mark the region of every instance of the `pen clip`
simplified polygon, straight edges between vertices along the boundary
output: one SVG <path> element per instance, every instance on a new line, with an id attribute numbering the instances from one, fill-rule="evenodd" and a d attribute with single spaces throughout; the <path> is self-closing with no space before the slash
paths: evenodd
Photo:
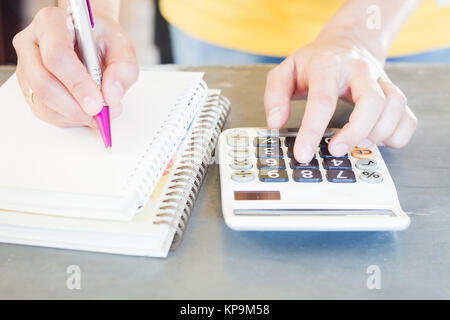
<path id="1" fill-rule="evenodd" d="M 92 28 L 94 28 L 94 21 L 92 12 L 90 2 L 90 0 L 86 0 L 87 7 L 89 12 L 89 15 L 90 19 Z"/>

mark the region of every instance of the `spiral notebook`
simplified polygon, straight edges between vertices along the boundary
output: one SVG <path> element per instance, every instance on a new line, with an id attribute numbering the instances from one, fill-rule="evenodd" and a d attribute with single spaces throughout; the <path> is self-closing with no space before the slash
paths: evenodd
<path id="1" fill-rule="evenodd" d="M 196 116 L 186 136 L 167 166 L 153 191 L 145 207 L 129 221 L 112 221 L 93 219 L 62 217 L 32 213 L 0 211 L 0 242 L 101 252 L 130 255 L 163 257 L 167 256 L 170 248 L 176 248 L 181 242 L 198 194 L 210 163 L 214 161 L 213 153 L 217 140 L 230 109 L 230 102 L 216 90 L 209 90 L 207 98 L 200 111 Z"/>
<path id="2" fill-rule="evenodd" d="M 204 104 L 207 96 L 207 85 L 202 81 L 203 73 L 165 72 L 154 72 L 144 71 L 125 97 L 123 114 L 112 122 L 113 148 L 108 151 L 104 148 L 98 130 L 87 128 L 61 129 L 40 120 L 31 112 L 21 91 L 15 75 L 0 88 L 0 149 L 2 153 L 0 160 L 0 210 L 17 211 L 69 217 L 115 220 L 130 220 L 148 200 L 163 172 L 185 135 L 195 116 Z"/>

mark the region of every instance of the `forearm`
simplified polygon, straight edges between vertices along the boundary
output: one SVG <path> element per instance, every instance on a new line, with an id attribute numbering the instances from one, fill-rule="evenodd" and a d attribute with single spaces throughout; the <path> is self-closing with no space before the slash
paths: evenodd
<path id="1" fill-rule="evenodd" d="M 362 45 L 372 53 L 378 60 L 383 61 L 386 57 L 388 51 L 396 36 L 407 19 L 423 0 L 392 0 L 388 1 L 384 0 L 348 0 L 326 25 L 318 37 L 329 37 L 342 36 Z"/>
<path id="2" fill-rule="evenodd" d="M 111 17 L 117 21 L 119 21 L 120 9 L 121 0 L 90 0 L 90 3 L 94 12 L 101 13 L 102 15 L 106 15 Z M 69 1 L 67 0 L 58 0 L 58 5 L 63 8 L 67 8 Z"/>

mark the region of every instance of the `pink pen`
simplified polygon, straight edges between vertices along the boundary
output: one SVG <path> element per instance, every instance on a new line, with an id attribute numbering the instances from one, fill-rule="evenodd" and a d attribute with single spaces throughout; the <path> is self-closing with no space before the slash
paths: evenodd
<path id="1" fill-rule="evenodd" d="M 82 61 L 89 73 L 93 78 L 99 88 L 101 88 L 102 78 L 102 73 L 96 45 L 93 33 L 94 23 L 92 12 L 89 0 L 70 0 L 70 7 L 74 24 L 76 37 Z M 97 123 L 104 143 L 106 148 L 111 148 L 112 146 L 109 108 L 105 103 L 102 111 L 94 117 Z"/>

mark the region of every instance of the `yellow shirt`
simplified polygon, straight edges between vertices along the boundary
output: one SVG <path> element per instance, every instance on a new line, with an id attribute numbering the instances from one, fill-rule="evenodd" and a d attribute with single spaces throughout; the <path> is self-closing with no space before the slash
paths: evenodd
<path id="1" fill-rule="evenodd" d="M 258 54 L 274 56 L 286 56 L 315 39 L 321 29 L 346 0 L 161 0 L 161 12 L 169 22 L 190 35 L 213 44 L 225 47 Z M 404 26 L 395 41 L 389 52 L 391 56 L 402 55 L 422 52 L 433 49 L 450 47 L 450 6 L 439 6 L 435 0 L 425 0 L 413 14 Z"/>

